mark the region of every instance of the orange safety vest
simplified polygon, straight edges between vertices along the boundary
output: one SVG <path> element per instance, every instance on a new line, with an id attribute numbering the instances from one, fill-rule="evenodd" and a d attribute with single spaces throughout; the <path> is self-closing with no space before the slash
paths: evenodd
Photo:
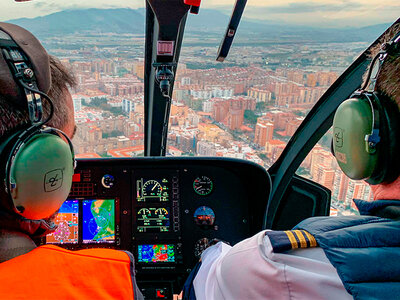
<path id="1" fill-rule="evenodd" d="M 44 245 L 33 250 L 28 253 L 7 261 L 0 264 L 0 299 L 135 299 L 136 284 L 133 272 L 133 260 L 127 252 L 108 249 L 89 249 L 77 251 L 71 251 L 52 245 Z"/>

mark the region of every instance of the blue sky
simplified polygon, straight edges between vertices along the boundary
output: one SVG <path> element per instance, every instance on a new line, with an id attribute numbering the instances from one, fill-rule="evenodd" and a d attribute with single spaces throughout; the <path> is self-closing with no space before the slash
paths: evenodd
<path id="1" fill-rule="evenodd" d="M 248 4 L 243 17 L 256 19 L 297 24 L 325 27 L 364 26 L 381 23 L 389 23 L 394 21 L 400 17 L 400 1 L 396 0 L 308 0 L 302 1 L 284 0 L 276 1 L 266 0 L 262 1 L 258 0 L 248 0 Z M 132 0 L 89 0 L 85 1 L 81 0 L 34 0 L 30 2 L 17 3 L 12 0 L 1 0 L 0 11 L 0 21 L 24 17 L 34 17 L 44 15 L 66 9 L 76 9 L 93 7 L 98 8 L 118 8 L 122 7 L 137 8 L 144 6 L 144 1 Z M 215 8 L 223 10 L 229 14 L 233 6 L 235 0 L 203 0 L 201 8 Z"/>

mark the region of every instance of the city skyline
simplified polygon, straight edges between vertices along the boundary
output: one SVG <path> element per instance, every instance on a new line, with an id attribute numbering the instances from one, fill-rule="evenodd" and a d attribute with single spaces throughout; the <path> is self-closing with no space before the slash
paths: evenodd
<path id="1" fill-rule="evenodd" d="M 247 37 L 249 44 L 238 44 L 230 54 L 228 64 L 218 66 L 215 62 L 215 45 L 198 42 L 207 36 L 191 37 L 191 45 L 183 49 L 173 91 L 167 145 L 167 155 L 180 156 L 206 156 L 235 158 L 254 162 L 267 169 L 277 160 L 311 108 L 328 88 L 369 43 L 367 41 L 315 42 L 309 38 L 309 33 L 291 43 L 279 44 L 280 36 L 277 41 L 262 44 L 255 38 Z M 43 36 L 43 41 L 50 53 L 60 58 L 64 64 L 74 72 L 78 85 L 71 90 L 77 126 L 77 131 L 73 141 L 76 158 L 127 157 L 144 156 L 144 88 L 143 37 L 134 37 L 130 34 L 97 36 L 90 31 L 77 34 Z M 306 157 L 296 173 L 324 186 L 332 191 L 332 214 L 354 214 L 356 210 L 351 203 L 351 199 L 370 199 L 372 194 L 366 183 L 347 179 L 340 170 L 329 149 L 332 132 L 328 131 Z M 303 2 L 303 6 L 291 4 L 286 5 L 308 14 L 316 10 L 327 11 L 336 5 L 317 5 Z M 354 2 L 340 2 L 343 9 Z M 275 13 L 283 12 L 282 7 L 275 6 Z"/>
<path id="2" fill-rule="evenodd" d="M 261 21 L 277 22 L 287 24 L 293 24 L 324 27 L 359 27 L 382 23 L 389 23 L 394 21 L 400 16 L 400 5 L 398 1 L 390 0 L 365 0 L 351 1 L 345 0 L 337 1 L 321 1 L 315 0 L 301 1 L 283 0 L 277 5 L 271 1 L 250 0 L 244 13 L 244 18 L 257 19 Z M 25 17 L 30 18 L 46 15 L 63 10 L 94 8 L 130 8 L 135 9 L 144 7 L 144 1 L 135 1 L 115 0 L 111 1 L 101 0 L 93 0 L 88 3 L 82 3 L 82 1 L 74 0 L 66 2 L 59 0 L 35 0 L 28 2 L 17 3 L 11 0 L 6 0 L 2 2 L 0 16 L 1 21 Z M 235 1 L 231 0 L 211 0 L 201 4 L 202 9 L 210 8 L 220 10 L 229 15 Z M 201 9 L 199 15 L 201 18 Z"/>
<path id="3" fill-rule="evenodd" d="M 291 138 L 311 108 L 328 88 L 368 44 L 368 42 L 338 42 L 315 43 L 306 37 L 289 44 L 281 45 L 275 43 L 239 45 L 230 53 L 229 64 L 220 65 L 210 62 L 215 60 L 215 46 L 196 43 L 196 37 L 192 38 L 190 46 L 182 48 L 181 60 L 176 75 L 170 116 L 166 154 L 176 156 L 206 156 L 242 159 L 256 163 L 267 169 L 279 158 Z M 127 157 L 144 156 L 144 89 L 143 38 L 133 38 L 129 35 L 106 35 L 101 39 L 89 32 L 74 36 L 54 35 L 45 36 L 43 40 L 50 52 L 56 56 L 74 72 L 78 84 L 72 91 L 77 131 L 73 141 L 76 158 Z M 372 194 L 366 183 L 348 180 L 343 176 L 329 150 L 332 132 L 328 131 L 305 159 L 298 170 L 299 175 L 323 185 L 332 191 L 332 214 L 351 214 L 356 211 L 351 202 L 352 198 L 369 199 Z"/>

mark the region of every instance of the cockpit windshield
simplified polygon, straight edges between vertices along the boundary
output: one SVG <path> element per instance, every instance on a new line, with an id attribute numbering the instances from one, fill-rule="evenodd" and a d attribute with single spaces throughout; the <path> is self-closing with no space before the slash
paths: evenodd
<path id="1" fill-rule="evenodd" d="M 314 105 L 327 89 L 362 51 L 397 18 L 400 10 L 398 2 L 393 0 L 327 1 L 297 1 L 287 0 L 278 2 L 253 0 L 248 2 L 229 55 L 223 63 L 216 61 L 217 50 L 230 18 L 233 0 L 203 2 L 197 14 L 188 14 L 173 90 L 168 129 L 166 156 L 209 156 L 239 158 L 254 162 L 268 169 L 279 157 L 289 140 Z M 49 53 L 56 56 L 74 71 L 78 84 L 72 91 L 77 132 L 73 141 L 77 158 L 122 157 L 143 156 L 145 151 L 145 87 L 146 69 L 144 65 L 146 5 L 141 1 L 118 1 L 92 0 L 85 3 L 81 1 L 36 0 L 28 2 L 1 1 L 0 20 L 18 24 L 33 32 L 42 42 Z M 302 164 L 297 173 L 332 189 L 332 201 L 337 204 L 334 213 L 354 212 L 346 198 L 371 198 L 371 193 L 365 184 L 342 179 L 342 174 L 330 154 L 332 132 L 328 131 Z M 166 42 L 158 45 L 160 53 L 169 53 L 171 45 Z"/>

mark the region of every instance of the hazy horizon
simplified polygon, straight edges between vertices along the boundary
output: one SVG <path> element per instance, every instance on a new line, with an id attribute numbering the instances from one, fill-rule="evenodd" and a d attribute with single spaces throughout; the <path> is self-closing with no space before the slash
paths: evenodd
<path id="1" fill-rule="evenodd" d="M 398 1 L 390 0 L 360 0 L 356 1 L 348 0 L 325 1 L 315 0 L 301 1 L 283 0 L 277 5 L 271 1 L 249 0 L 243 18 L 253 19 L 297 25 L 302 25 L 324 27 L 358 27 L 384 23 L 394 22 L 400 15 L 400 5 Z M 0 15 L 0 20 L 3 21 L 25 17 L 30 18 L 47 15 L 53 13 L 64 10 L 95 8 L 130 8 L 135 9 L 144 7 L 144 2 L 135 0 L 128 3 L 126 0 L 91 0 L 90 4 L 84 3 L 80 0 L 71 0 L 66 3 L 61 0 L 34 0 L 30 2 L 17 3 L 12 0 L 2 0 Z M 230 14 L 235 0 L 210 0 L 201 4 L 200 14 L 192 17 L 201 17 L 201 9 L 217 9 L 227 14 Z"/>

